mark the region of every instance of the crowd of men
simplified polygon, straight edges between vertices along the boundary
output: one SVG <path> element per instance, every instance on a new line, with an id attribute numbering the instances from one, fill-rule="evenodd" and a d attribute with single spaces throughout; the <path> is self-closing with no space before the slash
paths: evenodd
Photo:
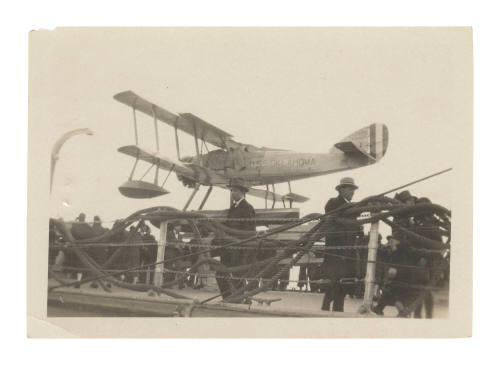
<path id="1" fill-rule="evenodd" d="M 153 283 L 154 262 L 156 264 L 158 247 L 156 238 L 152 235 L 150 226 L 142 220 L 126 229 L 114 230 L 122 221 L 115 221 L 111 229 L 103 227 L 102 222 L 99 216 L 95 216 L 92 223 L 87 223 L 85 214 L 81 213 L 70 225 L 69 231 L 76 240 L 94 238 L 96 242 L 86 245 L 81 243 L 80 248 L 94 260 L 102 269 L 119 271 L 134 267 L 141 267 L 143 269 L 126 272 L 118 278 L 129 283 Z M 49 261 L 54 270 L 63 272 L 69 277 L 80 281 L 88 272 L 76 253 L 64 243 L 62 237 L 57 231 L 55 226 L 51 225 L 49 231 L 49 242 L 53 245 L 49 255 Z M 167 233 L 169 241 L 178 239 L 178 245 L 170 245 L 165 248 L 165 259 L 174 258 L 188 254 L 194 251 L 184 247 L 180 244 L 179 232 L 182 228 L 177 225 L 170 227 Z M 175 271 L 183 271 L 193 264 L 193 260 L 177 260 L 165 263 L 164 281 L 174 280 L 180 275 Z M 185 281 L 180 281 L 179 287 L 182 288 L 186 284 L 195 287 L 194 278 L 191 274 Z M 106 237 L 101 242 L 98 238 L 102 236 Z M 97 287 L 97 283 L 92 283 L 92 287 Z M 109 235 L 110 230 L 115 233 Z"/>
<path id="2" fill-rule="evenodd" d="M 387 237 L 388 241 L 387 245 L 382 246 L 378 253 L 377 278 L 380 283 L 377 298 L 377 304 L 372 307 L 373 312 L 379 315 L 383 315 L 384 308 L 389 305 L 395 306 L 400 316 L 409 316 L 413 311 L 416 318 L 421 316 L 422 304 L 418 304 L 412 308 L 420 297 L 419 303 L 425 303 L 426 317 L 432 317 L 433 300 L 431 291 L 425 287 L 431 283 L 435 285 L 446 280 L 447 270 L 448 265 L 442 265 L 442 269 L 437 269 L 446 258 L 439 254 L 439 249 L 432 252 L 417 249 L 421 247 L 406 231 L 411 231 L 439 243 L 443 242 L 438 222 L 432 214 L 424 213 L 397 214 L 392 221 L 400 228 L 393 229 L 392 235 Z M 328 247 L 366 244 L 368 240 L 363 234 L 362 227 L 334 222 L 331 228 L 333 232 L 327 234 L 325 241 L 325 257 L 320 270 L 320 276 L 330 280 L 324 289 L 324 297 L 321 309 L 327 311 L 331 310 L 343 312 L 344 308 L 344 300 L 349 291 L 352 285 L 347 278 L 363 278 L 364 274 L 362 268 L 367 266 L 358 264 L 366 260 L 366 250 L 361 251 L 364 255 L 353 249 L 337 250 L 329 253 Z M 327 213 L 352 203 L 353 196 L 358 187 L 352 178 L 343 178 L 337 186 L 338 196 L 329 200 L 326 205 L 325 212 Z M 430 199 L 414 197 L 406 190 L 395 195 L 395 200 L 408 206 L 430 203 Z"/>
<path id="3" fill-rule="evenodd" d="M 430 283 L 434 285 L 447 280 L 447 270 L 437 271 L 439 277 L 433 276 L 439 263 L 447 258 L 434 255 L 428 255 L 414 250 L 418 245 L 402 230 L 394 229 L 391 235 L 387 237 L 388 244 L 381 246 L 378 255 L 377 276 L 379 287 L 376 304 L 372 308 L 373 312 L 383 316 L 385 306 L 395 306 L 401 315 L 408 315 L 408 308 L 421 296 L 428 316 L 432 316 L 432 295 L 429 290 L 421 289 Z M 325 311 L 344 311 L 345 296 L 362 296 L 364 287 L 359 280 L 365 277 L 367 250 L 347 247 L 365 245 L 369 242 L 361 225 L 342 223 L 332 220 L 325 239 L 325 249 L 316 256 L 324 258 L 320 265 L 301 266 L 298 286 L 302 289 L 309 281 L 311 291 L 320 291 L 324 293 L 321 309 Z M 125 230 L 119 230 L 105 241 L 113 243 L 90 246 L 86 251 L 103 269 L 122 270 L 132 267 L 144 266 L 145 270 L 132 271 L 122 275 L 120 279 L 135 283 L 152 283 L 154 267 L 157 257 L 157 244 L 150 228 L 143 220 Z M 184 277 L 189 268 L 199 260 L 210 257 L 206 255 L 195 255 L 198 249 L 181 243 L 180 233 L 190 229 L 179 225 L 169 225 L 167 241 L 180 243 L 166 246 L 165 259 L 180 257 L 180 259 L 166 262 L 164 280 L 169 281 Z M 226 224 L 231 230 L 256 231 L 255 212 L 251 204 L 246 201 L 245 194 L 248 190 L 242 182 L 234 179 L 229 186 L 231 193 L 231 204 L 226 216 L 230 219 Z M 407 230 L 413 231 L 437 242 L 442 242 L 441 233 L 435 219 L 428 214 L 395 215 L 393 222 Z M 242 250 L 226 249 L 213 252 L 212 256 L 220 257 L 220 262 L 227 268 L 242 267 L 275 256 L 276 250 Z M 325 207 L 325 213 L 350 205 L 358 187 L 352 178 L 344 177 L 335 188 L 338 193 L 336 197 L 329 199 Z M 71 233 L 75 239 L 98 237 L 108 233 L 109 229 L 103 227 L 100 217 L 95 216 L 91 225 L 85 222 L 85 214 L 81 213 L 71 227 Z M 221 296 L 225 299 L 241 290 L 246 281 L 233 278 L 232 273 L 225 270 L 215 273 Z M 51 251 L 51 259 L 55 266 L 76 267 L 82 264 L 72 250 L 61 250 L 55 253 Z M 426 198 L 416 198 L 406 190 L 395 195 L 396 200 L 405 205 L 425 204 L 431 201 Z M 196 288 L 203 287 L 204 280 L 198 280 L 192 272 L 186 280 L 178 280 L 179 289 L 187 285 Z M 284 270 L 279 282 L 272 289 L 283 290 L 288 286 L 290 271 Z M 54 244 L 59 238 L 52 228 L 50 239 Z M 413 309 L 416 317 L 421 316 L 422 304 Z M 243 274 L 250 276 L 256 274 L 251 268 Z M 83 273 L 76 271 L 76 279 L 81 281 Z M 269 279 L 274 273 L 263 274 L 263 279 Z M 312 284 L 320 279 L 324 280 L 324 284 Z M 223 240 L 217 244 L 228 243 Z M 113 228 L 120 223 L 116 221 Z"/>

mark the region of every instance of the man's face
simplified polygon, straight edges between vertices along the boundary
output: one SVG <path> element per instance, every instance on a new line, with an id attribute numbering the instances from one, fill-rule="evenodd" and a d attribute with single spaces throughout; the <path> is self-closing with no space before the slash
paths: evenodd
<path id="1" fill-rule="evenodd" d="M 232 188 L 231 189 L 231 199 L 234 201 L 239 201 L 244 195 L 244 194 L 239 188 L 235 187 L 234 187 Z"/>
<path id="2" fill-rule="evenodd" d="M 348 201 L 351 201 L 353 197 L 354 193 L 356 189 L 354 187 L 350 186 L 343 186 L 339 188 L 339 192 L 342 197 Z"/>
<path id="3" fill-rule="evenodd" d="M 414 206 L 415 204 L 415 199 L 413 198 L 409 198 L 405 200 L 404 203 L 405 205 Z"/>
<path id="4" fill-rule="evenodd" d="M 391 237 L 388 241 L 388 244 L 391 251 L 394 252 L 398 249 L 400 242 L 400 241 L 396 239 Z"/>

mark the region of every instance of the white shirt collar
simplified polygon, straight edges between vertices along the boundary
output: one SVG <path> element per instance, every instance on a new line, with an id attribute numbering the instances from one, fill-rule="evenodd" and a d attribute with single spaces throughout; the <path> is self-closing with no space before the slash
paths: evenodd
<path id="1" fill-rule="evenodd" d="M 234 205 L 234 207 L 236 207 L 246 198 L 242 197 L 241 199 L 233 203 Z"/>

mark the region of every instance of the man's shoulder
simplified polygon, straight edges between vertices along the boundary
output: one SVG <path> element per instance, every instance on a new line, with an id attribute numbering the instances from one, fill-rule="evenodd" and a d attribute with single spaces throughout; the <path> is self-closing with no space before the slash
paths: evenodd
<path id="1" fill-rule="evenodd" d="M 254 211 L 254 209 L 252 205 L 245 200 L 247 199 L 245 199 L 240 202 L 239 207 L 241 207 L 249 210 Z"/>
<path id="2" fill-rule="evenodd" d="M 334 209 L 339 206 L 344 204 L 345 201 L 339 196 L 332 198 L 330 198 L 326 204 L 325 209 L 326 213 L 327 212 L 331 210 Z"/>
<path id="3" fill-rule="evenodd" d="M 338 197 L 333 197 L 328 200 L 327 203 L 328 204 L 333 204 L 339 201 L 340 200 L 340 196 L 336 196 Z"/>

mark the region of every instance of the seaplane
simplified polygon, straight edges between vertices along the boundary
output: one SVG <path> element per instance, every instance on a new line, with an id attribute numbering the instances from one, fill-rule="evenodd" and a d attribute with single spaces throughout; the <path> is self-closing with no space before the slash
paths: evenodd
<path id="1" fill-rule="evenodd" d="M 135 144 L 121 147 L 117 151 L 136 159 L 128 180 L 118 188 L 125 197 L 138 199 L 158 197 L 169 193 L 164 187 L 172 171 L 185 186 L 194 189 L 183 209 L 186 210 L 201 186 L 208 186 L 207 190 L 198 210 L 202 209 L 214 187 L 226 189 L 234 180 L 248 188 L 247 194 L 264 199 L 266 208 L 269 200 L 274 208 L 276 202 L 288 203 L 291 209 L 293 202 L 302 203 L 310 198 L 292 192 L 291 181 L 320 176 L 358 168 L 376 163 L 385 155 L 389 141 L 388 129 L 383 123 L 374 123 L 351 134 L 337 143 L 326 153 L 304 153 L 281 149 L 255 146 L 235 141 L 232 135 L 190 113 L 172 113 L 130 91 L 124 91 L 113 96 L 115 100 L 124 104 L 132 109 L 135 137 Z M 138 145 L 137 110 L 152 118 L 155 130 L 156 150 L 148 150 Z M 177 154 L 177 161 L 160 154 L 160 144 L 158 130 L 158 120 L 174 128 Z M 181 157 L 179 142 L 179 131 L 186 133 L 194 138 L 196 156 Z M 139 161 L 143 161 L 151 165 L 140 179 L 133 178 Z M 288 194 L 276 194 L 275 184 L 288 183 Z M 143 181 L 144 177 L 154 168 L 155 172 L 153 182 Z M 169 171 L 163 183 L 159 184 L 159 170 Z"/>

